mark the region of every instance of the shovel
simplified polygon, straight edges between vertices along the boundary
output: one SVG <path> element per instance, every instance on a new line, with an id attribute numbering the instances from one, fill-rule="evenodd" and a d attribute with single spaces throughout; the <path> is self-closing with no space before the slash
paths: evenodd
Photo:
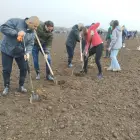
<path id="1" fill-rule="evenodd" d="M 31 87 L 31 92 L 30 103 L 33 103 L 33 101 L 39 101 L 39 95 L 34 92 L 34 88 L 33 84 L 30 70 L 29 61 L 27 61 L 27 69 L 29 77 L 29 79 Z"/>
<path id="2" fill-rule="evenodd" d="M 82 40 L 80 38 L 80 60 L 82 64 L 77 65 L 73 70 L 72 72 L 72 76 L 74 74 L 76 76 L 83 76 L 83 73 L 81 72 L 83 68 L 83 64 L 84 66 L 83 61 L 82 47 Z"/>

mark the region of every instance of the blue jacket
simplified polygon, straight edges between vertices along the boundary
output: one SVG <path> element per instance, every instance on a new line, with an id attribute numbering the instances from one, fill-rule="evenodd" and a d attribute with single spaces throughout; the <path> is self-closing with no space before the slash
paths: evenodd
<path id="1" fill-rule="evenodd" d="M 1 51 L 6 54 L 8 55 L 17 58 L 15 57 L 20 57 L 24 55 L 26 53 L 30 53 L 32 52 L 32 48 L 34 44 L 34 37 L 35 39 L 34 32 L 31 30 L 29 30 L 27 25 L 25 21 L 26 19 L 13 18 L 7 21 L 7 22 L 0 26 L 0 31 L 4 34 L 3 39 L 1 45 Z M 26 33 L 24 37 L 24 42 L 21 42 L 21 43 L 17 41 L 17 36 L 19 31 L 20 31 L 22 30 Z"/>

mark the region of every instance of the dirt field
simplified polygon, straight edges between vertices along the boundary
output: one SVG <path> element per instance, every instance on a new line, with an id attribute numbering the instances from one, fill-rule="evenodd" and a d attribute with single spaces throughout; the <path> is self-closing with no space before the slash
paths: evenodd
<path id="1" fill-rule="evenodd" d="M 97 71 L 96 65 L 90 68 L 86 76 L 79 77 L 72 74 L 73 69 L 68 69 L 66 64 L 67 64 L 65 45 L 65 35 L 55 35 L 52 52 L 53 70 L 57 79 L 63 79 L 65 83 L 58 85 L 54 85 L 44 79 L 45 75 L 45 69 L 44 60 L 41 56 L 41 81 L 35 81 L 35 72 L 32 64 L 32 75 L 35 87 L 37 93 L 41 95 L 41 101 L 33 104 L 29 104 L 30 93 L 23 95 L 16 92 L 16 88 L 18 87 L 18 70 L 16 65 L 14 63 L 11 79 L 11 94 L 6 97 L 0 97 L 0 140 L 140 140 L 140 52 L 135 50 L 138 45 L 136 40 L 129 40 L 126 44 L 127 47 L 122 49 L 119 55 L 119 60 L 122 68 L 122 72 L 108 72 L 103 68 L 109 65 L 110 60 L 102 58 L 102 61 L 104 78 L 101 80 L 96 79 Z M 79 47 L 77 46 L 74 59 L 74 67 L 81 64 L 80 61 Z M 0 93 L 3 89 L 2 75 L 0 75 Z M 27 80 L 25 85 L 29 90 L 30 86 Z M 1 64 L 0 66 L 0 70 L 2 70 Z"/>

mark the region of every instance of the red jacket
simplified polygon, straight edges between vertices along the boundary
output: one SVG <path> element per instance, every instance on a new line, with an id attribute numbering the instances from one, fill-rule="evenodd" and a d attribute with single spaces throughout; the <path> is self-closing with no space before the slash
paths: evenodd
<path id="1" fill-rule="evenodd" d="M 90 48 L 89 44 L 90 46 L 90 42 L 91 34 L 90 34 L 92 30 L 94 33 L 94 34 L 92 38 L 91 45 L 91 47 L 95 47 L 102 43 L 103 43 L 103 42 L 100 36 L 97 31 L 98 26 L 99 28 L 100 23 L 95 23 L 95 24 L 91 26 L 88 30 L 88 31 L 86 39 L 86 47 L 85 48 L 87 53 L 89 46 Z"/>

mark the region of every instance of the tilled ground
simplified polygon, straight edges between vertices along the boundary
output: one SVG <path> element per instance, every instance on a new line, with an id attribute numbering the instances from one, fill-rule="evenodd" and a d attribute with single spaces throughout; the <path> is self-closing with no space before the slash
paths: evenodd
<path id="1" fill-rule="evenodd" d="M 18 68 L 14 63 L 11 79 L 11 94 L 6 97 L 0 97 L 0 140 L 140 140 L 140 64 L 140 52 L 135 49 L 139 46 L 136 40 L 130 40 L 126 42 L 126 47 L 121 50 L 119 54 L 119 60 L 122 70 L 121 72 L 108 72 L 104 67 L 109 66 L 110 60 L 102 58 L 103 71 L 104 77 L 101 81 L 96 78 L 97 72 L 97 66 L 90 67 L 87 75 L 81 76 L 75 76 L 74 73 L 77 66 L 81 67 L 79 47 L 76 48 L 74 60 L 74 68 L 70 69 L 67 68 L 67 63 L 65 45 L 65 35 L 55 35 L 52 52 L 53 68 L 56 78 L 59 81 L 63 80 L 64 82 L 58 85 L 49 82 L 44 79 L 45 75 L 45 67 L 43 58 L 40 56 L 41 66 L 41 81 L 35 81 L 35 72 L 32 64 L 32 73 L 33 81 L 36 91 L 41 97 L 41 101 L 33 104 L 29 104 L 30 93 L 25 95 L 20 94 L 15 90 L 18 86 Z M 0 91 L 2 91 L 3 87 L 2 75 L 1 74 Z M 25 85 L 30 90 L 29 82 L 27 79 Z M 1 65 L 0 68 L 2 70 Z"/>

